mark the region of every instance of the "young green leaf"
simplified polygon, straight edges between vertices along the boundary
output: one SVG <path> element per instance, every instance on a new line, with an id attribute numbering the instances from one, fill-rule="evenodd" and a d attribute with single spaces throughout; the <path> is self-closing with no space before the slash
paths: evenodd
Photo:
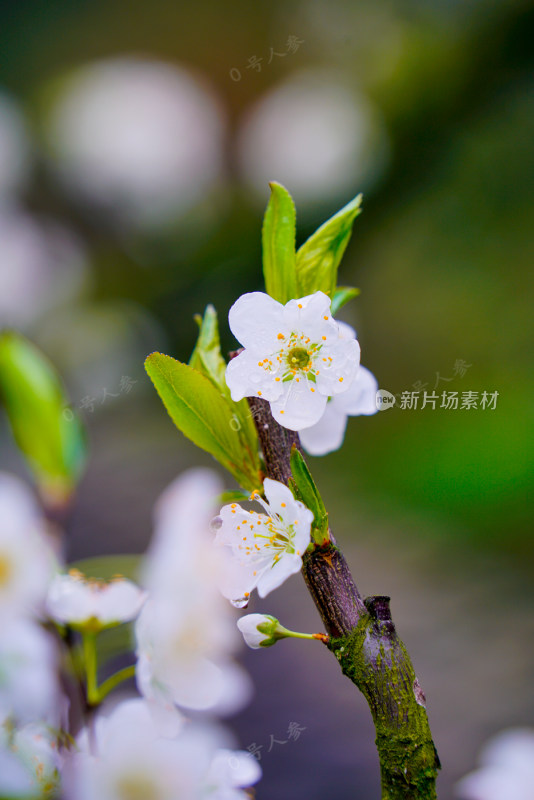
<path id="1" fill-rule="evenodd" d="M 226 387 L 225 377 L 226 363 L 221 353 L 217 314 L 214 306 L 210 304 L 206 307 L 203 318 L 197 318 L 200 330 L 197 341 L 189 362 L 190 366 L 206 375 L 216 385 L 222 388 Z"/>
<path id="2" fill-rule="evenodd" d="M 314 521 L 312 527 L 312 536 L 317 544 L 323 544 L 329 540 L 328 514 L 302 454 L 293 444 L 290 459 L 290 463 L 292 474 L 290 481 L 290 486 L 296 498 L 305 504 L 314 514 Z"/>
<path id="3" fill-rule="evenodd" d="M 271 196 L 264 217 L 262 233 L 263 267 L 265 284 L 267 293 L 276 300 L 283 304 L 294 298 L 298 297 L 296 283 L 295 262 L 296 213 L 293 201 L 288 191 L 280 183 L 270 182 Z"/>
<path id="4" fill-rule="evenodd" d="M 299 249 L 296 256 L 296 266 L 297 296 L 305 296 L 320 290 L 329 296 L 333 298 L 337 281 L 337 273 L 339 264 L 349 241 L 354 220 L 361 212 L 361 205 L 362 195 L 360 194 L 316 230 Z"/>
<path id="5" fill-rule="evenodd" d="M 342 286 L 335 289 L 331 304 L 331 310 L 332 316 L 336 315 L 337 311 L 341 308 L 348 302 L 360 294 L 360 289 L 351 287 L 346 287 Z"/>
<path id="6" fill-rule="evenodd" d="M 233 401 L 225 379 L 226 363 L 221 353 L 217 314 L 216 310 L 212 305 L 208 305 L 199 324 L 200 328 L 198 339 L 189 362 L 189 365 L 206 376 L 223 395 L 232 409 L 231 427 L 239 436 L 242 446 L 259 471 L 258 450 L 259 446 L 257 433 L 247 400 L 243 399 L 238 402 Z"/>
<path id="7" fill-rule="evenodd" d="M 191 367 L 163 354 L 153 353 L 145 360 L 145 367 L 172 420 L 181 431 L 198 446 L 213 455 L 234 477 L 243 488 L 250 490 L 257 488 L 261 482 L 259 476 L 259 458 L 257 453 L 250 453 L 243 447 L 238 433 L 235 429 L 235 415 L 232 406 L 211 381 L 204 375 Z"/>
<path id="8" fill-rule="evenodd" d="M 232 491 L 227 491 L 222 493 L 218 498 L 218 503 L 221 505 L 225 505 L 231 503 L 237 503 L 250 501 L 250 493 L 239 490 Z"/>
<path id="9" fill-rule="evenodd" d="M 69 401 L 58 375 L 46 357 L 30 342 L 21 335 L 14 332 L 6 332 L 0 335 L 0 391 L 15 440 L 34 475 L 45 503 L 55 506 L 66 503 L 82 472 L 86 457 L 86 445 L 82 426 L 74 411 L 69 406 Z"/>

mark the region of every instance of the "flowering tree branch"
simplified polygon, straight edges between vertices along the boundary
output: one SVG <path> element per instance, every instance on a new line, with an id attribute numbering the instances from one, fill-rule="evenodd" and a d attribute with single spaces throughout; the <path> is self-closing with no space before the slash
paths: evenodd
<path id="1" fill-rule="evenodd" d="M 435 783 L 440 763 L 432 738 L 425 708 L 425 698 L 415 674 L 408 652 L 397 634 L 392 620 L 387 597 L 370 597 L 364 600 L 357 588 L 343 554 L 331 536 L 330 540 L 319 545 L 311 545 L 303 560 L 303 575 L 329 636 L 327 645 L 339 661 L 342 671 L 363 693 L 370 707 L 377 734 L 376 742 L 381 765 L 382 800 L 431 800 L 436 797 Z M 267 476 L 287 484 L 291 476 L 291 447 L 300 447 L 298 434 L 281 427 L 271 415 L 268 403 L 260 398 L 250 397 L 249 404 L 256 424 Z"/>

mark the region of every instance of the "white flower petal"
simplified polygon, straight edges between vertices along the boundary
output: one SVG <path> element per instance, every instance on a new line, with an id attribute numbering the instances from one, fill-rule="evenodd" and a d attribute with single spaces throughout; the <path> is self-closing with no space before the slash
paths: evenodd
<path id="1" fill-rule="evenodd" d="M 355 329 L 347 323 L 341 320 L 336 320 L 337 325 L 338 329 L 339 338 L 347 340 L 350 339 L 356 339 L 357 335 Z"/>
<path id="2" fill-rule="evenodd" d="M 343 443 L 347 422 L 347 415 L 341 411 L 336 407 L 335 402 L 339 397 L 335 397 L 327 404 L 325 412 L 319 421 L 313 426 L 305 429 L 300 432 L 300 436 L 301 442 L 305 450 L 310 454 L 316 456 L 321 456 L 339 449 Z M 340 395 L 339 398 L 346 396 Z"/>
<path id="3" fill-rule="evenodd" d="M 244 397 L 255 396 L 269 401 L 278 398 L 283 392 L 282 380 L 276 381 L 276 376 L 261 366 L 258 355 L 253 350 L 245 350 L 229 362 L 226 371 L 226 382 L 231 392 L 232 399 L 237 402 Z"/>
<path id="4" fill-rule="evenodd" d="M 302 564 L 302 558 L 295 554 L 287 554 L 271 567 L 271 569 L 264 572 L 257 586 L 258 595 L 262 598 L 266 597 L 270 592 L 282 585 L 288 577 L 300 571 Z"/>
<path id="5" fill-rule="evenodd" d="M 40 794 L 34 785 L 30 774 L 13 752 L 0 748 L 0 795 L 10 800 L 35 798 Z"/>
<path id="6" fill-rule="evenodd" d="M 262 771 L 257 759 L 249 753 L 244 751 L 236 751 L 225 749 L 220 749 L 216 754 L 209 771 L 208 782 L 218 787 L 232 787 L 236 788 L 253 786 L 261 777 Z"/>
<path id="7" fill-rule="evenodd" d="M 268 295 L 261 292 L 254 292 L 241 295 L 229 311 L 229 326 L 236 339 L 246 348 L 250 348 L 255 351 L 273 347 L 276 343 L 278 333 L 285 333 L 289 332 L 283 321 L 283 306 Z"/>
<path id="8" fill-rule="evenodd" d="M 317 389 L 322 393 L 328 396 L 332 396 L 347 391 L 355 377 L 359 366 L 360 354 L 360 346 L 356 339 L 344 340 L 338 338 L 327 343 L 321 352 L 320 360 L 322 365 L 317 376 Z"/>
<path id="9" fill-rule="evenodd" d="M 299 431 L 316 423 L 322 416 L 326 407 L 327 396 L 318 391 L 316 385 L 301 378 L 298 383 L 296 379 L 284 384 L 285 389 L 283 395 L 271 403 L 271 412 L 276 421 L 284 427 L 295 431 Z"/>
<path id="10" fill-rule="evenodd" d="M 336 410 L 351 416 L 364 415 L 371 415 L 377 413 L 378 409 L 376 401 L 376 393 L 378 390 L 378 382 L 372 373 L 366 368 L 360 365 L 355 377 L 347 391 L 333 398 Z"/>
<path id="11" fill-rule="evenodd" d="M 59 687 L 57 680 L 57 653 L 53 637 L 39 625 L 24 618 L 13 617 L 2 621 L 2 634 L 0 638 L 0 663 L 2 667 L 0 686 L 0 720 L 12 714 L 21 723 L 31 722 L 36 719 L 47 719 L 53 724 L 57 724 L 56 716 L 61 708 Z"/>
<path id="12" fill-rule="evenodd" d="M 40 613 L 49 581 L 53 572 L 54 557 L 46 539 L 46 528 L 32 493 L 21 480 L 7 473 L 0 473 L 0 614 L 7 615 L 25 613 L 34 615 Z"/>
<path id="13" fill-rule="evenodd" d="M 284 519 L 289 512 L 291 517 L 294 515 L 294 509 L 296 505 L 296 501 L 290 489 L 284 484 L 280 482 L 269 478 L 264 478 L 264 491 L 270 508 L 274 513 L 278 514 Z"/>
<path id="14" fill-rule="evenodd" d="M 332 318 L 330 309 L 331 301 L 321 290 L 315 293 L 296 300 L 290 300 L 284 307 L 284 319 L 288 328 L 292 330 L 304 330 L 308 335 L 316 334 L 318 339 L 323 335 L 337 335 L 337 326 Z"/>
<path id="15" fill-rule="evenodd" d="M 146 593 L 130 581 L 123 578 L 117 579 L 110 582 L 89 580 L 80 573 L 74 571 L 65 575 L 56 575 L 50 585 L 46 601 L 46 609 L 51 618 L 62 624 L 82 624 L 91 620 L 97 620 L 102 625 L 116 624 L 133 620 L 139 613 L 146 598 Z"/>

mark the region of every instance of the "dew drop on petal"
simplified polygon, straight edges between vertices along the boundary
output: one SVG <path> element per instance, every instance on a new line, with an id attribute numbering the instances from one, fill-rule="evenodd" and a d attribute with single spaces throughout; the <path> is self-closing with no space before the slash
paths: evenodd
<path id="1" fill-rule="evenodd" d="M 216 531 L 220 529 L 222 527 L 223 521 L 221 517 L 220 516 L 216 516 L 211 520 L 210 527 L 212 531 Z"/>
<path id="2" fill-rule="evenodd" d="M 231 602 L 231 603 L 235 608 L 242 609 L 247 607 L 249 603 L 249 597 L 244 597 L 239 599 L 229 601 Z"/>

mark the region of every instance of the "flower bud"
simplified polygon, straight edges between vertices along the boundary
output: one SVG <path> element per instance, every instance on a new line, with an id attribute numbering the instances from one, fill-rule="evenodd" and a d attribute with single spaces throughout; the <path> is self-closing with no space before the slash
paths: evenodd
<path id="1" fill-rule="evenodd" d="M 280 625 L 279 621 L 271 615 L 261 614 L 249 614 L 242 617 L 237 621 L 237 625 L 242 634 L 247 645 L 253 649 L 258 649 L 261 647 L 268 647 L 276 643 L 277 640 L 287 637 L 290 633 L 287 629 Z"/>

